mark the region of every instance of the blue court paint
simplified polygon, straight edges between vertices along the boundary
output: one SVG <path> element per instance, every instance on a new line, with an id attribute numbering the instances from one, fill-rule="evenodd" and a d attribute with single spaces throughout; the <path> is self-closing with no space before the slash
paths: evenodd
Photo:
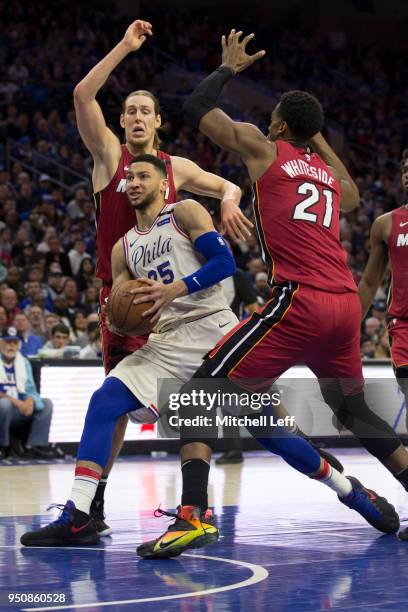
<path id="1" fill-rule="evenodd" d="M 362 521 L 361 517 L 340 505 L 327 489 L 306 480 L 305 487 L 312 492 L 310 503 L 302 504 L 305 492 L 275 485 L 279 470 L 285 482 L 289 482 L 290 469 L 275 458 L 269 471 L 266 452 L 252 469 L 251 459 L 247 459 L 241 471 L 223 471 L 224 483 L 240 474 L 241 486 L 245 487 L 245 470 L 251 471 L 251 478 L 259 478 L 263 487 L 272 486 L 274 503 L 249 505 L 243 501 L 243 507 L 218 505 L 218 523 L 222 534 L 218 544 L 171 560 L 139 560 L 135 552 L 138 542 L 163 531 L 167 523 L 153 518 L 150 511 L 136 512 L 119 500 L 115 511 L 108 519 L 115 533 L 91 549 L 81 548 L 19 548 L 19 537 L 28 528 L 50 520 L 50 516 L 0 517 L 0 611 L 11 612 L 5 596 L 10 592 L 64 593 L 70 609 L 127 612 L 138 610 L 145 612 L 313 612 L 320 610 L 383 612 L 402 612 L 408 608 L 408 542 L 401 542 L 394 536 L 383 536 Z M 370 473 L 378 482 L 383 472 L 365 452 L 354 459 L 353 471 L 370 485 Z M 255 572 L 261 572 L 258 583 L 227 590 L 204 593 L 251 580 Z M 407 507 L 405 493 L 397 488 L 400 511 Z M 97 603 L 152 599 L 163 599 L 102 606 Z M 347 464 L 351 451 L 342 451 L 338 457 Z M 46 606 L 24 604 L 14 609 L 30 609 Z M 305 479 L 295 476 L 300 488 Z M 392 494 L 393 480 L 386 487 Z M 163 463 L 163 469 L 169 470 L 169 462 Z M 128 469 L 139 467 L 133 463 Z"/>

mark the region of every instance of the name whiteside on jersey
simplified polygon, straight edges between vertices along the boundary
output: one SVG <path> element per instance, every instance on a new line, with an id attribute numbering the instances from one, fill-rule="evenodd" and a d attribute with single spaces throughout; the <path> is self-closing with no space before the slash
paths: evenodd
<path id="1" fill-rule="evenodd" d="M 330 187 L 334 184 L 334 177 L 329 174 L 324 169 L 311 166 L 306 162 L 302 160 L 298 159 L 293 159 L 295 160 L 290 160 L 281 165 L 282 170 L 289 176 L 292 178 L 294 178 L 300 175 L 312 178 L 316 180 L 320 181 L 324 183 Z"/>

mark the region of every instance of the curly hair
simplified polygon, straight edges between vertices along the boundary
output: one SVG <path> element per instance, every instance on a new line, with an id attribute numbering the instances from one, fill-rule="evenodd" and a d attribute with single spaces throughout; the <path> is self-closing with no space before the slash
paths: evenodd
<path id="1" fill-rule="evenodd" d="M 322 106 L 316 97 L 307 92 L 295 90 L 282 94 L 279 103 L 279 114 L 282 120 L 286 122 L 294 137 L 304 141 L 306 141 L 322 129 L 324 121 L 324 115 Z"/>

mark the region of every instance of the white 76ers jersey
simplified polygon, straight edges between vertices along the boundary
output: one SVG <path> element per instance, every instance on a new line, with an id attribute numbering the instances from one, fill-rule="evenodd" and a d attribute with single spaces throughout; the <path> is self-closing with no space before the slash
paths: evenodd
<path id="1" fill-rule="evenodd" d="M 135 227 L 126 233 L 123 239 L 123 244 L 127 265 L 130 272 L 135 278 L 146 277 L 156 280 L 165 284 L 171 283 L 196 272 L 204 263 L 203 257 L 196 251 L 188 235 L 178 227 L 174 215 L 175 204 L 166 205 L 158 215 L 150 229 L 143 231 Z M 176 299 L 164 309 L 160 318 L 155 327 L 154 332 L 164 331 L 175 322 L 187 322 L 224 310 L 230 310 L 225 298 L 220 283 L 209 288 Z"/>

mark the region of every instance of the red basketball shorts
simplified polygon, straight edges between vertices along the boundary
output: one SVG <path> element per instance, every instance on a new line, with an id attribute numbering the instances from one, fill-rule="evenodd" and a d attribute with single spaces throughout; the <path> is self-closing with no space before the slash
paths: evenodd
<path id="1" fill-rule="evenodd" d="M 363 379 L 360 352 L 360 326 L 361 308 L 357 293 L 350 292 L 337 294 L 319 290 L 291 282 L 273 287 L 272 297 L 263 307 L 239 324 L 221 340 L 207 356 L 206 369 L 210 376 L 227 377 L 245 387 L 255 389 L 266 388 L 292 366 L 305 363 L 320 380 L 324 379 L 341 381 L 346 395 L 360 392 L 363 386 Z"/>
<path id="2" fill-rule="evenodd" d="M 395 369 L 402 367 L 408 367 L 408 319 L 392 319 L 389 324 L 388 328 L 390 340 L 391 355 L 393 363 Z"/>
<path id="3" fill-rule="evenodd" d="M 148 335 L 137 337 L 132 337 L 128 336 L 122 337 L 111 332 L 106 326 L 104 309 L 102 307 L 106 304 L 106 300 L 111 290 L 111 286 L 105 285 L 100 292 L 100 324 L 102 343 L 103 361 L 106 375 L 125 357 L 141 348 L 147 341 Z"/>

